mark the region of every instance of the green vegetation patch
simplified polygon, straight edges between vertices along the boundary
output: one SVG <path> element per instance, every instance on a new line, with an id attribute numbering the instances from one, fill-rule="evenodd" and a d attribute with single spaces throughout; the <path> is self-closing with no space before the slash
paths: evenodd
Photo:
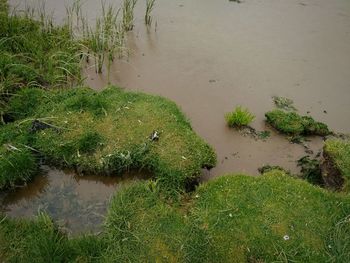
<path id="1" fill-rule="evenodd" d="M 340 187 L 348 193 L 350 190 L 350 140 L 334 139 L 328 139 L 325 143 L 323 155 L 324 159 L 322 166 L 322 174 L 324 179 L 327 183 L 336 188 Z"/>
<path id="2" fill-rule="evenodd" d="M 170 205 L 160 198 L 157 189 L 157 185 L 153 182 L 142 183 L 142 182 L 122 190 L 113 198 L 106 221 L 106 230 L 109 247 L 107 252 L 104 256 L 106 262 L 116 261 L 117 262 L 186 262 L 188 240 L 190 238 L 191 232 L 187 225 L 187 221 L 183 214 L 179 213 L 178 204 Z"/>
<path id="3" fill-rule="evenodd" d="M 274 261 L 325 262 L 331 258 L 345 261 L 350 255 L 347 250 L 342 252 L 330 249 L 334 242 L 342 244 L 344 249 L 349 248 L 350 243 L 345 235 L 336 237 L 342 240 L 335 240 L 330 237 L 334 233 L 332 229 L 338 222 L 343 220 L 350 213 L 350 200 L 346 197 L 327 192 L 311 185 L 304 181 L 292 178 L 277 169 L 268 173 L 261 177 L 256 178 L 244 176 L 225 176 L 202 185 L 196 192 L 197 198 L 192 211 L 193 218 L 201 228 L 206 230 L 207 234 L 210 238 L 211 247 L 207 254 L 201 256 L 207 262 L 270 262 Z M 350 223 L 346 225 L 349 232 Z"/>
<path id="4" fill-rule="evenodd" d="M 193 132 L 189 123 L 175 104 L 164 98 L 137 93 L 126 92 L 114 87 L 110 87 L 99 93 L 87 88 L 80 88 L 58 91 L 45 91 L 37 89 L 23 89 L 10 100 L 8 114 L 18 120 L 12 124 L 0 130 L 0 134 L 10 129 L 20 134 L 2 140 L 2 144 L 10 143 L 15 144 L 20 137 L 30 138 L 24 143 L 40 152 L 51 163 L 68 167 L 77 168 L 83 172 L 114 175 L 133 168 L 151 170 L 163 186 L 172 192 L 184 189 L 185 185 L 200 174 L 201 168 L 215 166 L 216 156 L 212 148 Z M 156 132 L 158 136 L 152 140 L 150 136 Z"/>
<path id="5" fill-rule="evenodd" d="M 225 117 L 227 123 L 229 127 L 240 127 L 249 125 L 254 119 L 256 117 L 251 113 L 250 113 L 248 109 L 245 109 L 240 106 L 237 106 L 233 111 L 226 114 Z"/>
<path id="6" fill-rule="evenodd" d="M 50 262 L 98 262 L 103 250 L 107 247 L 104 243 L 104 239 L 88 235 L 70 239 L 62 232 L 58 228 L 47 215 L 40 213 L 34 221 L 18 220 L 13 220 L 0 216 L 0 260 L 7 262 L 33 262 L 44 263 L 50 260 Z"/>
<path id="7" fill-rule="evenodd" d="M 4 126 L 0 126 L 0 189 L 7 188 L 13 188 L 16 184 L 20 184 L 31 180 L 33 175 L 37 172 L 38 165 L 35 157 L 30 149 L 25 146 L 29 144 L 30 138 L 28 131 L 28 126 L 24 124 L 21 129 L 12 124 L 9 124 Z"/>
<path id="8" fill-rule="evenodd" d="M 191 198 L 183 196 L 183 200 L 170 202 L 162 197 L 158 183 L 153 181 L 135 183 L 118 191 L 112 200 L 106 221 L 104 232 L 97 237 L 84 236 L 77 239 L 68 239 L 59 232 L 53 232 L 54 226 L 48 228 L 36 222 L 29 223 L 25 221 L 4 219 L 0 225 L 0 255 L 11 263 L 17 256 L 25 262 L 29 259 L 36 262 L 41 262 L 45 259 L 55 257 L 67 262 L 79 259 L 89 261 L 109 262 L 113 261 L 122 262 L 254 262 L 348 262 L 350 255 L 350 223 L 349 219 L 350 207 L 350 198 L 346 195 L 326 191 L 302 180 L 293 178 L 278 170 L 273 170 L 260 177 L 249 177 L 244 175 L 224 176 L 202 185 L 193 193 Z"/>
<path id="9" fill-rule="evenodd" d="M 44 87 L 48 88 L 65 86 L 73 82 L 80 80 L 80 58 L 81 48 L 76 41 L 72 40 L 71 34 L 67 26 L 60 27 L 54 26 L 52 20 L 43 13 L 40 21 L 35 21 L 32 14 L 29 12 L 22 16 L 12 14 L 8 15 L 7 1 L 1 0 L 0 5 L 0 116 L 2 117 L 4 109 L 7 99 L 20 88 L 25 87 Z"/>
<path id="10" fill-rule="evenodd" d="M 316 135 L 325 136 L 331 133 L 328 128 L 327 125 L 320 122 L 316 122 L 312 117 L 308 116 L 301 116 L 295 112 L 287 112 L 279 109 L 275 109 L 266 113 L 267 122 L 271 124 L 274 128 L 283 133 L 296 136 L 299 135 Z"/>

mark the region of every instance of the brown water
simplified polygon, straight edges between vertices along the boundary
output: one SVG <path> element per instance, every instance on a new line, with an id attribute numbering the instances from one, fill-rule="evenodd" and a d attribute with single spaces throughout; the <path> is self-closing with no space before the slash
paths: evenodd
<path id="1" fill-rule="evenodd" d="M 257 174 L 257 168 L 265 164 L 280 165 L 297 173 L 296 160 L 305 155 L 305 150 L 301 145 L 291 144 L 285 137 L 273 132 L 271 137 L 264 141 L 245 137 L 225 125 L 224 114 L 239 105 L 249 108 L 256 116 L 253 126 L 258 130 L 270 129 L 264 123 L 264 113 L 273 108 L 271 96 L 283 96 L 292 99 L 302 115 L 308 112 L 316 119 L 326 123 L 335 131 L 350 133 L 350 0 L 246 0 L 239 4 L 225 0 L 157 0 L 153 15 L 157 25 L 148 30 L 143 23 L 144 2 L 139 0 L 136 10 L 135 30 L 128 35 L 129 58 L 117 61 L 112 67 L 111 82 L 129 90 L 136 90 L 168 97 L 177 103 L 190 119 L 196 132 L 214 147 L 218 155 L 218 166 L 203 176 L 203 180 L 231 172 L 246 172 L 253 175 Z M 75 197 L 76 193 L 96 206 L 101 202 L 101 208 L 92 210 L 98 214 L 105 214 L 105 202 L 115 189 L 114 184 L 85 180 L 76 181 L 72 176 L 56 171 L 51 171 L 52 176 L 40 178 L 24 196 L 31 195 L 33 200 L 51 191 L 41 189 L 57 189 L 52 192 L 58 192 L 62 184 L 61 176 L 72 190 L 71 197 L 62 199 L 60 209 L 56 208 L 57 218 L 67 220 L 70 225 L 74 220 L 80 222 L 84 217 L 75 217 L 61 212 Z M 107 84 L 105 75 L 94 75 L 94 68 L 86 68 L 84 72 L 87 84 L 98 91 Z M 26 210 L 26 198 L 17 199 L 16 194 L 6 204 L 12 214 L 33 213 L 33 209 Z M 64 1 L 47 0 L 47 9 L 55 11 L 57 21 L 61 21 L 65 14 Z M 84 10 L 92 22 L 100 11 L 100 1 L 86 0 Z M 316 154 L 322 147 L 322 139 L 313 137 L 309 144 Z M 83 223 L 95 227 L 94 220 L 101 220 L 101 215 L 95 215 L 88 209 L 84 213 L 92 217 Z M 42 201 L 38 199 L 38 205 L 30 207 L 49 206 L 56 202 Z M 105 2 L 120 5 L 120 0 L 114 1 L 110 0 Z M 24 1 L 10 0 L 13 5 Z M 55 200 L 53 193 L 46 198 Z M 41 186 L 48 180 L 48 186 Z"/>
<path id="2" fill-rule="evenodd" d="M 230 172 L 245 172 L 257 175 L 257 168 L 264 164 L 279 165 L 296 172 L 296 160 L 305 154 L 303 146 L 288 143 L 284 137 L 274 133 L 266 142 L 252 140 L 227 127 L 223 115 L 238 105 L 248 107 L 256 116 L 253 126 L 259 130 L 265 130 L 264 113 L 273 108 L 271 97 L 275 95 L 291 98 L 302 115 L 308 112 L 316 119 L 329 124 L 331 129 L 342 132 L 350 132 L 350 38 L 350 1 L 342 0 L 304 0 L 300 1 L 254 0 L 247 0 L 239 4 L 227 1 L 197 0 L 180 1 L 174 0 L 158 0 L 153 15 L 157 25 L 148 30 L 143 24 L 144 4 L 140 0 L 136 9 L 135 29 L 128 36 L 128 45 L 131 55 L 126 59 L 118 61 L 112 67 L 111 82 L 129 90 L 138 90 L 167 97 L 175 101 L 183 110 L 191 121 L 195 130 L 214 147 L 218 155 L 218 165 L 207 176 L 211 177 Z M 87 84 L 98 90 L 103 88 L 107 83 L 106 76 L 94 75 L 94 68 L 84 69 Z M 100 13 L 100 1 L 86 0 L 84 6 L 84 11 L 92 20 Z M 46 0 L 48 9 L 54 10 L 59 21 L 64 16 L 64 1 Z M 309 143 L 316 153 L 322 146 L 322 140 L 316 139 Z M 107 2 L 120 6 L 120 0 Z"/>
<path id="3" fill-rule="evenodd" d="M 137 180 L 144 179 L 145 174 L 133 172 L 120 177 L 92 176 L 88 175 L 80 176 L 71 171 L 64 171 L 44 166 L 43 165 L 41 174 L 35 177 L 34 180 L 24 187 L 11 192 L 5 193 L 0 197 L 1 203 L 1 211 L 6 213 L 9 217 L 26 218 L 32 218 L 37 215 L 39 211 L 48 213 L 61 227 L 66 228 L 68 233 L 94 232 L 95 233 L 100 231 L 102 227 L 109 203 L 111 197 L 122 185 Z"/>

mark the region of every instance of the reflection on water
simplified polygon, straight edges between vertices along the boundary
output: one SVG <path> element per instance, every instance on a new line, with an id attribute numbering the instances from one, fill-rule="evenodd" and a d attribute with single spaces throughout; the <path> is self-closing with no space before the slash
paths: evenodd
<path id="1" fill-rule="evenodd" d="M 1 203 L 1 208 L 7 215 L 11 217 L 30 218 L 37 215 L 38 211 L 42 211 L 46 212 L 56 221 L 70 232 L 75 233 L 90 231 L 95 232 L 100 231 L 104 220 L 109 202 L 110 198 L 121 185 L 134 180 L 144 179 L 147 175 L 135 172 L 119 177 L 89 176 L 91 175 L 80 176 L 70 171 L 63 171 L 44 166 L 43 165 L 41 174 L 35 177 L 33 181 L 24 187 L 0 196 Z"/>

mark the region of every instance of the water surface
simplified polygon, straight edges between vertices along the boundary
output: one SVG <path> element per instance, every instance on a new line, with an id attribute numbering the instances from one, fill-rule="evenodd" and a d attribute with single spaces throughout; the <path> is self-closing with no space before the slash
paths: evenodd
<path id="1" fill-rule="evenodd" d="M 249 108 L 256 116 L 253 126 L 259 130 L 269 129 L 264 123 L 264 113 L 273 108 L 271 96 L 283 96 L 293 99 L 301 114 L 309 114 L 318 120 L 329 124 L 331 129 L 341 132 L 350 132 L 350 73 L 350 0 L 290 0 L 286 1 L 268 0 L 246 0 L 239 4 L 225 0 L 158 0 L 153 15 L 157 25 L 147 30 L 143 23 L 144 1 L 139 1 L 136 10 L 135 30 L 128 35 L 128 47 L 131 53 L 128 59 L 119 60 L 112 66 L 111 82 L 129 90 L 136 90 L 167 97 L 175 101 L 183 110 L 191 121 L 196 132 L 214 147 L 218 155 L 218 165 L 205 178 L 210 178 L 230 172 L 244 172 L 257 175 L 257 168 L 265 164 L 280 165 L 297 173 L 296 161 L 306 153 L 301 145 L 290 144 L 286 138 L 275 133 L 266 141 L 256 141 L 249 137 L 245 137 L 225 125 L 224 114 L 239 105 Z M 94 74 L 94 68 L 84 70 L 89 85 L 95 89 L 101 89 L 107 84 L 106 77 Z M 84 11 L 92 22 L 100 11 L 100 1 L 86 0 Z M 59 22 L 64 16 L 64 1 L 47 0 L 47 8 L 54 11 Z M 316 139 L 309 143 L 316 154 L 322 147 L 322 139 Z M 120 6 L 120 0 L 114 1 L 105 1 Z M 19 1 L 11 0 L 12 4 Z"/>
<path id="2" fill-rule="evenodd" d="M 36 216 L 39 211 L 48 213 L 61 227 L 65 228 L 68 233 L 73 233 L 90 232 L 97 233 L 101 230 L 110 200 L 114 193 L 124 184 L 145 178 L 145 173 L 137 172 L 128 173 L 120 177 L 86 175 L 82 176 L 78 175 L 72 171 L 64 171 L 53 168 L 47 166 L 43 166 L 40 175 L 37 175 L 32 182 L 21 188 L 2 194 L 1 198 L 1 210 L 10 217 L 23 218 L 32 218 Z"/>

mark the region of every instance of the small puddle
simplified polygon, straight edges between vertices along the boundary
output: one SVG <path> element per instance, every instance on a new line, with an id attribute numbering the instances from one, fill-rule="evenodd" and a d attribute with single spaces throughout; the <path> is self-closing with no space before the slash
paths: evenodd
<path id="1" fill-rule="evenodd" d="M 0 198 L 0 210 L 10 217 L 21 218 L 31 218 L 37 215 L 39 211 L 46 212 L 61 226 L 66 229 L 71 234 L 76 234 L 84 232 L 91 232 L 96 233 L 102 230 L 102 226 L 105 218 L 109 202 L 114 193 L 119 189 L 121 185 L 137 180 L 141 180 L 149 177 L 148 173 L 134 172 L 130 172 L 121 176 L 109 177 L 105 176 L 89 175 L 80 176 L 73 172 L 60 170 L 43 165 L 41 174 L 37 176 L 26 186 L 4 194 Z"/>

